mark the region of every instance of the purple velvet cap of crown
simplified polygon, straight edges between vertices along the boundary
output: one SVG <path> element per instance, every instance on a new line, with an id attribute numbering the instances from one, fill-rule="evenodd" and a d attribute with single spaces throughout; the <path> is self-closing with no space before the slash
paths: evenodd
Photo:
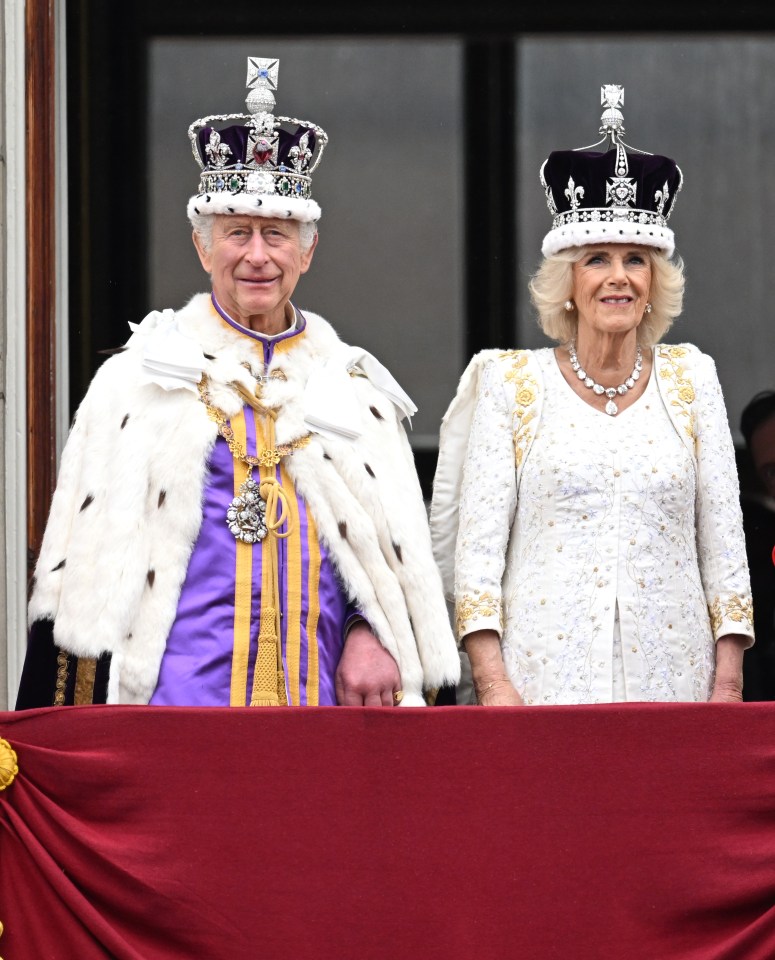
<path id="1" fill-rule="evenodd" d="M 577 189 L 581 186 L 585 190 L 580 204 L 581 208 L 603 208 L 612 205 L 606 194 L 607 183 L 617 176 L 615 170 L 617 151 L 613 149 L 604 153 L 589 151 L 557 151 L 550 154 L 544 169 L 544 178 L 551 191 L 558 214 L 572 209 L 570 196 L 566 193 L 571 177 Z M 632 206 L 640 210 L 656 212 L 666 183 L 669 195 L 661 210 L 662 215 L 667 219 L 680 186 L 680 173 L 673 159 L 653 154 L 627 153 L 628 170 L 625 179 L 635 180 L 635 198 Z"/>
<path id="2" fill-rule="evenodd" d="M 568 150 L 551 152 L 542 169 L 541 176 L 553 221 L 553 227 L 544 239 L 543 250 L 545 256 L 565 248 L 591 242 L 618 242 L 637 243 L 663 249 L 669 257 L 674 251 L 674 236 L 667 223 L 682 183 L 682 173 L 674 161 L 666 156 L 627 152 L 627 172 L 618 179 L 616 171 L 617 149 L 605 152 Z"/>
<path id="3" fill-rule="evenodd" d="M 244 165 L 248 162 L 256 162 L 256 169 L 262 169 L 264 164 L 258 157 L 247 157 L 247 147 L 250 128 L 242 123 L 217 130 L 222 144 L 226 144 L 231 152 L 226 156 L 225 165 L 222 169 L 228 169 L 238 163 Z M 281 128 L 276 131 L 278 138 L 278 147 L 277 166 L 292 166 L 289 162 L 289 153 L 293 147 L 298 146 L 303 136 L 308 133 L 308 149 L 314 154 L 316 139 L 314 129 L 300 126 L 292 133 Z M 216 128 L 206 125 L 197 133 L 197 145 L 199 154 L 205 169 L 215 169 L 206 152 L 211 133 Z M 266 169 L 277 169 L 271 162 L 271 156 L 265 156 Z"/>

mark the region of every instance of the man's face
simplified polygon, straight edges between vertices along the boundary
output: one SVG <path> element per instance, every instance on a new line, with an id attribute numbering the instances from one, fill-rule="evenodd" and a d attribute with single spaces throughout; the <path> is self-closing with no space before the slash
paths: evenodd
<path id="1" fill-rule="evenodd" d="M 757 427 L 751 435 L 750 450 L 757 474 L 771 497 L 775 498 L 775 416 L 771 416 Z"/>
<path id="2" fill-rule="evenodd" d="M 301 251 L 298 225 L 295 221 L 240 215 L 216 215 L 214 219 L 211 247 L 205 252 L 198 236 L 194 234 L 194 242 L 203 267 L 211 276 L 212 288 L 219 303 L 228 314 L 241 325 L 269 334 L 279 333 L 288 326 L 285 309 L 301 275 L 307 271 L 312 259 L 315 243 L 305 252 Z"/>

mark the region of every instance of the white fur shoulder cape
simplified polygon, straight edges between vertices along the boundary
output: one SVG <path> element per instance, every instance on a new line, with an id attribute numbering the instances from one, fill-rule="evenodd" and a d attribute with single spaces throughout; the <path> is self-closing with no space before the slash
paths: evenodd
<path id="1" fill-rule="evenodd" d="M 143 704 L 151 698 L 191 552 L 200 528 L 208 459 L 218 433 L 195 389 L 202 372 L 208 376 L 210 399 L 229 417 L 243 407 L 234 383 L 252 392 L 264 371 L 260 344 L 219 320 L 205 294 L 193 298 L 181 312 L 152 313 L 136 329 L 125 350 L 101 365 L 77 413 L 62 459 L 57 487 L 36 570 L 28 620 L 52 620 L 56 646 L 80 658 L 111 654 L 108 702 Z M 387 372 L 367 354 L 344 346 L 326 320 L 305 312 L 306 328 L 289 349 L 276 349 L 268 372 L 283 372 L 263 385 L 262 402 L 276 410 L 276 442 L 282 445 L 310 432 L 308 385 L 325 369 L 346 390 L 348 430 L 313 429 L 311 442 L 284 461 L 298 491 L 307 502 L 346 589 L 400 667 L 405 706 L 423 706 L 423 690 L 455 683 L 460 669 L 438 571 L 433 561 L 427 517 L 411 451 L 401 423 L 403 393 Z M 158 357 L 175 359 L 170 371 Z"/>

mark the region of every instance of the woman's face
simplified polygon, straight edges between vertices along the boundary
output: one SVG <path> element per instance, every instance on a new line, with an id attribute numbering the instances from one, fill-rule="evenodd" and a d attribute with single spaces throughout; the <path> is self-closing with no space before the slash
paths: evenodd
<path id="1" fill-rule="evenodd" d="M 590 332 L 609 334 L 625 334 L 637 328 L 643 317 L 650 291 L 652 271 L 648 250 L 642 246 L 619 244 L 603 244 L 586 247 L 581 259 L 573 265 L 573 281 L 572 296 L 577 308 L 580 329 L 585 328 Z"/>

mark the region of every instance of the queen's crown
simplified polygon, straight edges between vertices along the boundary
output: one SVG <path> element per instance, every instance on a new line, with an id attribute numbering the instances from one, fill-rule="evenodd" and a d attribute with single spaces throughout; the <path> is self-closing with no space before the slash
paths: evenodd
<path id="1" fill-rule="evenodd" d="M 545 238 L 543 248 L 545 256 L 566 247 L 595 242 L 627 242 L 659 247 L 672 255 L 675 240 L 667 224 L 683 180 L 681 170 L 670 158 L 634 148 L 623 141 L 625 132 L 623 115 L 624 89 L 621 85 L 609 84 L 601 87 L 601 102 L 604 108 L 599 129 L 603 139 L 587 147 L 550 153 L 541 168 L 540 178 L 552 220 L 552 228 Z"/>

